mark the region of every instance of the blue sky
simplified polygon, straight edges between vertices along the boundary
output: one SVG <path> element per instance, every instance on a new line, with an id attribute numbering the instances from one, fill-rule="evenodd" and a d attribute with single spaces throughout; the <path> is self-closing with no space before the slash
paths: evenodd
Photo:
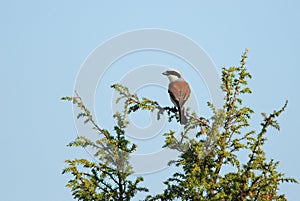
<path id="1" fill-rule="evenodd" d="M 0 18 L 1 30 L 0 35 L 1 89 L 2 93 L 1 104 L 2 108 L 1 123 L 1 182 L 0 186 L 2 199 L 7 201 L 40 200 L 73 200 L 69 190 L 64 187 L 69 178 L 60 174 L 66 158 L 87 157 L 87 153 L 83 150 L 68 149 L 65 145 L 76 137 L 71 105 L 58 100 L 63 96 L 72 94 L 75 81 L 81 65 L 92 50 L 111 37 L 132 30 L 146 28 L 158 28 L 172 30 L 187 36 L 200 45 L 211 57 L 220 73 L 222 66 L 237 65 L 243 50 L 249 48 L 248 66 L 253 78 L 250 85 L 254 93 L 248 97 L 246 104 L 251 104 L 256 111 L 253 122 L 258 123 L 260 112 L 271 112 L 281 106 L 287 98 L 289 102 L 287 110 L 279 119 L 281 126 L 280 134 L 271 129 L 266 147 L 267 156 L 281 161 L 279 169 L 287 174 L 300 180 L 299 144 L 300 138 L 298 131 L 300 94 L 296 87 L 300 87 L 298 61 L 300 42 L 299 12 L 300 4 L 297 0 L 284 1 L 272 0 L 244 2 L 235 0 L 223 1 L 150 1 L 146 2 L 136 1 L 117 2 L 64 0 L 40 1 L 35 0 L 21 1 L 12 0 L 0 2 Z M 299 185 L 284 184 L 281 189 L 290 200 L 296 200 L 299 196 L 300 189 Z M 161 178 L 165 175 L 163 171 L 152 175 L 147 175 L 146 178 Z M 193 75 L 185 74 L 187 78 Z"/>

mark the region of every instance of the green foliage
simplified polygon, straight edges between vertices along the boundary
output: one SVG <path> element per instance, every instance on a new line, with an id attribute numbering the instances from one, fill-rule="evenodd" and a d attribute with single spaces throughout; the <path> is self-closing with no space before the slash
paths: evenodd
<path id="1" fill-rule="evenodd" d="M 176 150 L 180 152 L 179 158 L 174 161 L 170 161 L 170 165 L 174 164 L 182 169 L 164 182 L 166 188 L 160 194 L 147 196 L 146 200 L 172 200 L 176 199 L 183 200 L 234 200 L 238 201 L 247 200 L 265 201 L 270 200 L 286 200 L 285 194 L 278 194 L 280 184 L 284 182 L 298 183 L 295 179 L 286 177 L 277 170 L 279 162 L 272 159 L 267 159 L 263 147 L 267 139 L 267 131 L 271 126 L 278 130 L 280 129 L 277 119 L 287 106 L 287 100 L 282 108 L 269 114 L 262 113 L 261 128 L 257 131 L 251 129 L 249 121 L 254 111 L 250 108 L 243 105 L 242 96 L 252 93 L 248 85 L 248 80 L 252 78 L 246 67 L 247 49 L 242 55 L 240 65 L 222 69 L 222 83 L 221 87 L 224 93 L 224 106 L 220 109 L 216 109 L 212 103 L 207 103 L 213 114 L 211 118 L 198 117 L 195 113 L 188 114 L 188 123 L 180 134 L 179 138 L 175 136 L 175 131 L 171 130 L 165 134 L 165 147 Z M 132 94 L 127 87 L 115 83 L 112 88 L 120 94 L 116 103 L 124 102 L 124 112 L 113 115 L 117 122 L 113 136 L 109 131 L 99 128 L 86 108 L 79 96 L 62 98 L 78 106 L 82 111 L 77 118 L 85 118 L 85 123 L 91 123 L 93 127 L 99 134 L 99 139 L 95 142 L 81 136 L 68 146 L 83 147 L 92 147 L 99 151 L 94 155 L 100 162 L 91 162 L 84 159 L 67 160 L 68 167 L 64 169 L 63 173 L 71 173 L 74 177 L 67 185 L 78 200 L 130 200 L 139 191 L 147 191 L 146 188 L 139 187 L 138 183 L 142 180 L 142 176 L 131 182 L 128 178 L 133 172 L 128 160 L 130 154 L 136 150 L 136 146 L 128 141 L 125 136 L 125 129 L 129 123 L 126 119 L 128 114 L 141 110 L 148 110 L 152 112 L 157 112 L 157 118 L 160 119 L 161 115 L 167 115 L 169 121 L 178 120 L 178 110 L 173 107 L 162 107 L 158 103 L 147 98 L 139 98 L 136 94 Z M 249 156 L 246 161 L 240 160 L 241 153 L 245 153 Z M 192 138 L 188 134 L 196 130 L 196 136 Z"/>
<path id="2" fill-rule="evenodd" d="M 272 160 L 267 160 L 263 148 L 266 138 L 267 129 L 271 126 L 279 130 L 279 126 L 276 119 L 286 108 L 288 102 L 279 110 L 267 115 L 263 113 L 263 119 L 261 125 L 261 129 L 257 132 L 253 130 L 249 130 L 250 125 L 249 121 L 253 112 L 252 108 L 242 106 L 242 94 L 251 94 L 251 90 L 247 86 L 247 81 L 252 77 L 246 68 L 247 49 L 242 56 L 240 66 L 227 68 L 223 68 L 222 75 L 222 85 L 221 87 L 225 94 L 224 98 L 225 102 L 222 110 L 216 110 L 211 102 L 208 104 L 214 113 L 213 122 L 208 126 L 199 125 L 202 132 L 194 139 L 188 140 L 184 145 L 188 144 L 188 149 L 184 151 L 176 162 L 176 165 L 182 167 L 183 171 L 175 174 L 165 182 L 166 188 L 163 193 L 155 196 L 148 196 L 148 200 L 173 200 L 177 198 L 184 200 L 286 200 L 285 195 L 278 195 L 279 183 L 286 182 L 298 183 L 295 179 L 283 177 L 285 175 L 277 171 L 277 167 L 279 163 Z M 237 154 L 242 150 L 248 152 L 249 156 L 246 162 L 242 163 Z M 170 140 L 170 135 L 167 135 L 166 146 L 174 150 L 173 144 Z M 232 171 L 221 173 L 222 168 L 226 170 L 229 166 Z M 190 121 L 190 124 L 195 125 L 195 121 Z M 206 140 L 202 140 L 204 134 Z"/>
<path id="3" fill-rule="evenodd" d="M 61 99 L 69 101 L 76 105 L 80 108 L 82 112 L 78 114 L 77 118 L 84 118 L 84 123 L 90 123 L 95 131 L 96 130 L 99 135 L 99 139 L 95 141 L 95 142 L 83 136 L 79 136 L 72 142 L 67 145 L 71 147 L 89 147 L 98 151 L 93 156 L 100 162 L 91 162 L 85 159 L 81 159 L 65 160 L 68 165 L 63 171 L 63 174 L 68 173 L 72 174 L 74 178 L 69 181 L 67 185 L 73 193 L 74 198 L 85 201 L 93 201 L 114 200 L 127 201 L 134 197 L 138 191 L 148 191 L 148 188 L 140 187 L 139 184 L 144 178 L 139 177 L 132 181 L 128 178 L 132 173 L 132 168 L 128 162 L 129 154 L 136 150 L 136 145 L 134 144 L 130 145 L 130 143 L 125 137 L 125 129 L 128 124 L 126 119 L 127 115 L 127 110 L 126 106 L 123 113 L 117 113 L 113 116 L 117 121 L 117 125 L 114 126 L 114 134 L 112 134 L 107 130 L 100 128 L 95 122 L 89 110 L 84 105 L 81 98 L 76 93 L 76 97 L 64 97 Z"/>

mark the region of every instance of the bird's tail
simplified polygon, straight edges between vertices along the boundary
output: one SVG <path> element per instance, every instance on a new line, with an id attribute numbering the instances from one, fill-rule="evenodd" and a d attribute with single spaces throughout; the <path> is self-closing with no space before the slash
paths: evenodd
<path id="1" fill-rule="evenodd" d="M 183 107 L 179 107 L 179 112 L 180 124 L 185 125 L 187 123 L 187 119 L 185 115 L 185 108 Z"/>

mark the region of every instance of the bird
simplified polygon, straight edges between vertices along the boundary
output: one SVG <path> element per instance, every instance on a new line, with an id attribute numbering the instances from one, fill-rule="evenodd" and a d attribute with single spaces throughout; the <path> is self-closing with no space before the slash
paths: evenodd
<path id="1" fill-rule="evenodd" d="M 185 125 L 187 123 L 187 119 L 185 113 L 185 106 L 190 96 L 190 88 L 188 82 L 185 81 L 180 71 L 176 69 L 169 69 L 161 74 L 167 76 L 169 80 L 168 91 L 170 98 L 172 102 L 178 109 L 179 113 L 179 117 L 180 123 L 181 125 Z"/>

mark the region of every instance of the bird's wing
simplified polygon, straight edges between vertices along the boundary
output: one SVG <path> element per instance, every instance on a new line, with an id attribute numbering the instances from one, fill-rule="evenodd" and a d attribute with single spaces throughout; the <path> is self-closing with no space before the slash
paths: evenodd
<path id="1" fill-rule="evenodd" d="M 176 82 L 171 82 L 169 85 L 169 89 L 168 91 L 172 100 L 180 107 L 183 106 L 188 99 L 190 95 L 190 88 L 187 82 L 183 81 L 174 81 Z"/>

